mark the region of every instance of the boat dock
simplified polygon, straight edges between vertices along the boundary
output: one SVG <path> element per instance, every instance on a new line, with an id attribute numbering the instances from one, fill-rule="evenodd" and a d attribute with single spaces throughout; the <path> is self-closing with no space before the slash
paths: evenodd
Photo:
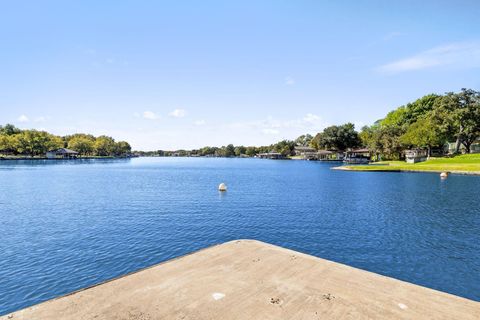
<path id="1" fill-rule="evenodd" d="M 36 320 L 49 319 L 219 319 L 435 319 L 480 319 L 480 303 L 445 293 L 390 278 L 265 243 L 251 240 L 237 240 L 215 246 L 85 289 L 0 317 L 1 320 L 22 319 Z"/>

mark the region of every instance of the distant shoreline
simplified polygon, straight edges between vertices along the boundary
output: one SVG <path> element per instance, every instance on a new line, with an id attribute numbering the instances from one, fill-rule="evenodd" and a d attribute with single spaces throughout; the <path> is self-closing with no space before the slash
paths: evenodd
<path id="1" fill-rule="evenodd" d="M 0 157 L 0 161 L 7 161 L 28 160 L 32 160 L 36 161 L 39 160 L 60 161 L 65 161 L 86 160 L 93 160 L 98 159 L 96 160 L 109 159 L 125 159 L 136 158 L 134 157 L 120 157 L 106 156 L 104 157 L 90 157 L 68 158 L 58 158 L 36 157 Z"/>

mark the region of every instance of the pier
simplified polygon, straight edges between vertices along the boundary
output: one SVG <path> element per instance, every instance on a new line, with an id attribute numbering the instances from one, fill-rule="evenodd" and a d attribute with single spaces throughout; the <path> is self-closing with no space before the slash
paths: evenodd
<path id="1" fill-rule="evenodd" d="M 36 319 L 226 319 L 422 319 L 480 319 L 480 303 L 347 266 L 254 240 L 237 240 L 215 246 L 82 290 L 0 317 L 1 320 Z"/>

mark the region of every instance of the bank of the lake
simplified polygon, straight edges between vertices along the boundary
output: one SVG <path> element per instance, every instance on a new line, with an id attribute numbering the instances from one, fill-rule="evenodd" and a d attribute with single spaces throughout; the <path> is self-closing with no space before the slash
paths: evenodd
<path id="1" fill-rule="evenodd" d="M 4 314 L 213 245 L 236 239 L 256 239 L 344 264 L 471 299 L 480 301 L 480 212 L 478 206 L 478 189 L 480 177 L 455 175 L 443 181 L 437 175 L 425 174 L 343 172 L 329 169 L 339 164 L 313 161 L 274 161 L 257 159 L 221 158 L 136 158 L 75 161 L 0 161 L 0 219 L 0 314 Z M 229 191 L 220 194 L 217 189 L 220 182 L 226 182 Z"/>
<path id="2" fill-rule="evenodd" d="M 333 169 L 351 171 L 390 172 L 445 172 L 468 175 L 480 175 L 480 154 L 469 154 L 465 155 L 461 155 L 453 157 L 431 158 L 427 161 L 413 164 L 406 163 L 405 161 L 388 161 L 378 162 L 367 165 L 354 165 L 337 167 Z"/>

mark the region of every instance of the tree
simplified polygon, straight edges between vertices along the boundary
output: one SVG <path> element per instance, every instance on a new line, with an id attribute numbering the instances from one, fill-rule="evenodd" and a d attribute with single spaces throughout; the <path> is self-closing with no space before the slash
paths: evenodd
<path id="1" fill-rule="evenodd" d="M 403 133 L 402 127 L 391 125 L 388 126 L 378 123 L 370 127 L 366 126 L 362 128 L 360 135 L 362 144 L 377 155 L 380 154 L 384 155 L 388 159 L 397 159 L 401 158 L 403 147 L 400 138 Z"/>
<path id="2" fill-rule="evenodd" d="M 255 156 L 257 153 L 256 148 L 251 146 L 250 146 L 246 148 L 245 154 L 251 157 Z"/>
<path id="3" fill-rule="evenodd" d="M 44 131 L 30 130 L 25 130 L 20 133 L 14 135 L 13 142 L 13 148 L 16 149 L 17 153 L 26 154 L 32 156 L 43 154 L 50 150 L 59 148 L 63 147 L 63 140 L 59 137 L 50 134 Z"/>
<path id="4" fill-rule="evenodd" d="M 382 152 L 382 147 L 380 141 L 380 127 L 377 123 L 377 125 L 368 126 L 364 126 L 359 134 L 363 147 L 364 146 L 374 153 L 377 154 Z"/>
<path id="5" fill-rule="evenodd" d="M 13 141 L 12 136 L 5 134 L 0 134 L 0 152 L 3 153 L 9 153 L 13 151 Z"/>
<path id="6" fill-rule="evenodd" d="M 226 146 L 224 150 L 224 156 L 227 157 L 231 157 L 235 156 L 235 148 L 233 144 L 230 144 Z"/>
<path id="7" fill-rule="evenodd" d="M 239 146 L 235 147 L 235 148 L 234 152 L 237 157 L 242 155 L 246 153 L 246 148 L 243 146 Z"/>
<path id="8" fill-rule="evenodd" d="M 318 140 L 313 144 L 316 144 L 318 149 L 323 148 L 331 150 L 345 150 L 349 148 L 355 148 L 360 146 L 361 142 L 357 132 L 356 132 L 353 123 L 348 123 L 343 125 L 337 126 L 332 126 L 325 128 L 321 134 L 316 136 L 313 140 Z"/>
<path id="9" fill-rule="evenodd" d="M 129 143 L 125 141 L 120 141 L 116 143 L 115 144 L 115 155 L 118 156 L 123 156 L 127 155 L 131 153 L 131 147 Z"/>
<path id="10" fill-rule="evenodd" d="M 97 156 L 108 156 L 113 154 L 115 149 L 115 142 L 113 138 L 106 136 L 103 135 L 96 138 L 94 145 L 94 148 Z"/>
<path id="11" fill-rule="evenodd" d="M 426 147 L 428 151 L 428 156 L 432 155 L 431 154 L 431 148 L 435 146 L 439 146 L 444 143 L 445 139 L 438 129 L 438 124 L 430 117 L 419 118 L 414 124 L 410 125 L 405 134 L 401 136 L 400 140 L 402 144 L 408 145 L 421 148 Z"/>
<path id="12" fill-rule="evenodd" d="M 432 110 L 433 110 L 436 101 L 440 96 L 433 94 L 429 94 L 415 101 L 404 106 L 401 106 L 395 110 L 388 113 L 386 117 L 380 121 L 380 126 L 395 126 L 404 128 L 417 121 L 417 119 L 424 116 Z"/>
<path id="13" fill-rule="evenodd" d="M 93 153 L 94 149 L 94 140 L 92 140 L 84 136 L 79 136 L 81 135 L 73 137 L 68 141 L 68 148 L 74 150 L 78 152 L 82 155 L 90 155 Z"/>
<path id="14" fill-rule="evenodd" d="M 440 99 L 436 100 L 435 108 L 432 112 L 432 116 L 440 123 L 439 127 L 443 134 L 448 137 L 456 140 L 455 149 L 455 153 L 458 153 L 462 143 L 465 147 L 467 152 L 470 152 L 471 145 L 480 135 L 480 93 L 471 89 L 463 89 L 458 93 L 449 92 Z"/>
<path id="15" fill-rule="evenodd" d="M 300 136 L 295 140 L 296 145 L 301 146 L 308 146 L 313 138 L 313 136 L 309 134 L 305 134 Z"/>
<path id="16" fill-rule="evenodd" d="M 376 138 L 378 139 L 378 143 L 380 147 L 381 152 L 389 159 L 400 159 L 402 156 L 403 146 L 400 140 L 400 138 L 403 133 L 403 129 L 399 127 L 393 126 L 381 126 L 376 134 Z"/>
<path id="17" fill-rule="evenodd" d="M 320 146 L 322 139 L 322 133 L 317 133 L 312 139 L 309 144 L 309 146 L 317 150 L 321 149 L 321 144 Z"/>
<path id="18" fill-rule="evenodd" d="M 11 124 L 7 124 L 4 126 L 0 126 L 0 134 L 3 134 L 11 136 L 12 135 L 17 134 L 21 132 L 21 130 L 15 127 L 15 126 Z"/>

